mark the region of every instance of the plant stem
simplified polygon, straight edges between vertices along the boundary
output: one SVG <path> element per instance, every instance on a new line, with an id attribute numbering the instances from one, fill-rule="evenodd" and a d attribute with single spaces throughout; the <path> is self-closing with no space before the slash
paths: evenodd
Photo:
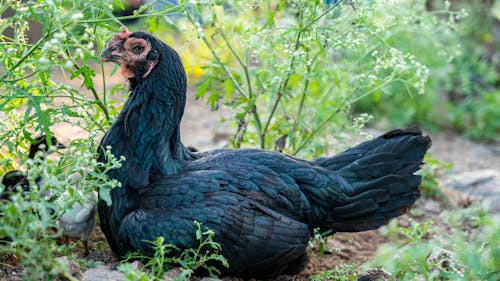
<path id="1" fill-rule="evenodd" d="M 149 17 L 162 16 L 170 14 L 173 15 L 178 13 L 176 12 L 172 12 L 179 8 L 179 6 L 176 6 L 159 12 L 153 13 L 148 13 L 137 15 L 124 16 L 120 17 L 108 18 L 99 19 L 87 20 L 79 20 L 78 23 L 95 23 L 114 22 L 124 20 L 132 19 L 136 19 L 145 17 Z"/>
<path id="2" fill-rule="evenodd" d="M 303 19 L 303 13 L 301 13 L 300 22 L 301 27 L 300 28 L 297 34 L 297 36 L 295 42 L 294 52 L 292 55 L 292 59 L 291 59 L 286 78 L 283 81 L 278 88 L 277 97 L 273 105 L 271 112 L 269 116 L 262 132 L 263 138 L 265 139 L 266 134 L 273 117 L 276 111 L 277 107 L 286 88 L 293 72 L 296 56 L 295 57 L 295 52 L 298 50 L 301 36 L 304 30 L 302 27 Z"/>
<path id="3" fill-rule="evenodd" d="M 224 71 L 233 84 L 240 95 L 247 99 L 248 99 L 248 97 L 244 90 L 241 87 L 229 70 L 215 51 L 213 47 L 207 39 L 205 35 L 200 33 L 200 37 L 204 43 L 209 49 L 219 65 Z M 196 25 L 190 14 L 186 12 L 186 15 L 188 19 L 192 24 L 196 26 Z"/>
<path id="4" fill-rule="evenodd" d="M 286 88 L 293 72 L 293 68 L 296 56 L 293 55 L 291 61 L 288 74 L 284 81 L 280 86 L 278 90 L 276 101 L 273 105 L 270 115 L 267 121 L 262 134 L 265 136 L 268 128 L 277 108 L 278 104 L 280 101 L 284 91 Z M 341 0 L 336 3 L 332 5 L 320 15 L 316 17 L 310 22 L 303 26 L 302 27 L 303 21 L 303 13 L 300 14 L 300 25 L 299 29 L 295 43 L 295 47 L 294 51 L 298 51 L 300 40 L 302 33 L 319 20 L 331 11 L 336 7 L 344 1 Z"/>
<path id="5" fill-rule="evenodd" d="M 320 123 L 320 125 L 315 128 L 304 140 L 295 151 L 293 151 L 292 155 L 295 155 L 303 149 L 308 143 L 312 137 L 328 123 L 332 120 L 332 118 L 338 114 L 344 107 L 349 100 L 350 102 L 350 99 L 359 88 L 359 86 L 358 86 L 344 99 L 342 103 L 333 113 Z"/>
<path id="6" fill-rule="evenodd" d="M 259 114 L 258 113 L 257 108 L 255 104 L 255 100 L 253 98 L 253 93 L 252 89 L 250 76 L 248 70 L 248 65 L 243 62 L 230 43 L 227 37 L 223 31 L 219 28 L 218 32 L 222 37 L 225 43 L 244 71 L 245 77 L 247 84 L 249 101 L 250 103 L 249 108 L 246 112 L 251 112 L 254 118 L 257 129 L 259 135 L 259 139 L 261 148 L 265 147 L 264 137 L 262 133 L 262 126 Z"/>
<path id="7" fill-rule="evenodd" d="M 100 99 L 98 94 L 93 84 L 92 86 L 88 88 L 90 89 L 92 93 L 96 103 L 103 112 L 105 116 L 107 122 L 110 123 L 110 118 L 109 113 L 106 106 L 105 102 L 104 102 Z M 81 68 L 76 61 L 72 56 L 68 49 L 65 50 L 65 51 L 73 63 L 74 66 L 77 71 Z M 103 73 L 105 72 L 103 71 L 102 71 Z M 102 67 L 102 62 L 101 65 Z"/>

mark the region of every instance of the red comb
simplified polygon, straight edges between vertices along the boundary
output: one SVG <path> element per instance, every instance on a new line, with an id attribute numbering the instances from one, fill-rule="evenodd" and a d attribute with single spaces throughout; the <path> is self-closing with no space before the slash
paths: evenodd
<path id="1" fill-rule="evenodd" d="M 122 32 L 120 33 L 116 33 L 114 36 L 114 38 L 121 40 L 127 39 L 130 35 L 131 34 L 125 26 L 122 26 L 121 28 Z"/>

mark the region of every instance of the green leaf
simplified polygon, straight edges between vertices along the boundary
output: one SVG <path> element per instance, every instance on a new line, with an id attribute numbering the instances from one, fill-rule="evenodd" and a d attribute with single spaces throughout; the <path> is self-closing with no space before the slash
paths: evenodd
<path id="1" fill-rule="evenodd" d="M 86 89 L 92 89 L 94 86 L 93 77 L 95 77 L 96 73 L 87 65 L 81 67 L 77 70 L 71 74 L 71 80 L 72 80 L 81 75 L 82 76 L 84 80 L 82 84 Z"/>
<path id="2" fill-rule="evenodd" d="M 202 233 L 200 228 L 199 227 L 196 231 L 196 238 L 197 240 L 201 240 L 202 238 Z"/>
<path id="3" fill-rule="evenodd" d="M 110 189 L 106 188 L 99 188 L 99 197 L 106 202 L 107 205 L 110 206 L 112 205 L 112 201 L 110 195 Z"/>
<path id="4" fill-rule="evenodd" d="M 125 6 L 121 0 L 113 0 L 113 7 L 117 8 L 117 10 L 125 10 Z"/>

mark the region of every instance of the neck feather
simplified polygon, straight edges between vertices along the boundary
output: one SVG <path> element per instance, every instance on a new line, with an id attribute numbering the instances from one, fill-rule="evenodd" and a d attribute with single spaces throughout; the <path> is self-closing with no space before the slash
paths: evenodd
<path id="1" fill-rule="evenodd" d="M 123 155 L 127 159 L 113 177 L 118 179 L 122 184 L 141 189 L 149 184 L 151 176 L 160 175 L 171 175 L 177 173 L 183 162 L 194 157 L 182 144 L 180 134 L 180 122 L 183 115 L 186 97 L 186 79 L 183 67 L 179 60 L 180 66 L 173 68 L 160 62 L 146 78 L 138 81 L 130 79 L 130 86 L 131 94 L 119 116 L 101 143 L 104 147 L 108 145 L 112 147 L 112 151 L 115 156 Z"/>

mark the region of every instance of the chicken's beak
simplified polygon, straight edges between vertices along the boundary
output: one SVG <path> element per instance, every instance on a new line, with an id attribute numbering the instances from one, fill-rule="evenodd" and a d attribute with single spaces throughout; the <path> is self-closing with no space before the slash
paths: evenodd
<path id="1" fill-rule="evenodd" d="M 101 61 L 105 62 L 109 62 L 113 61 L 112 51 L 108 48 L 107 48 L 101 53 L 100 57 Z"/>
<path id="2" fill-rule="evenodd" d="M 58 142 L 55 147 L 57 148 L 55 149 L 63 149 L 67 147 L 63 144 Z"/>

